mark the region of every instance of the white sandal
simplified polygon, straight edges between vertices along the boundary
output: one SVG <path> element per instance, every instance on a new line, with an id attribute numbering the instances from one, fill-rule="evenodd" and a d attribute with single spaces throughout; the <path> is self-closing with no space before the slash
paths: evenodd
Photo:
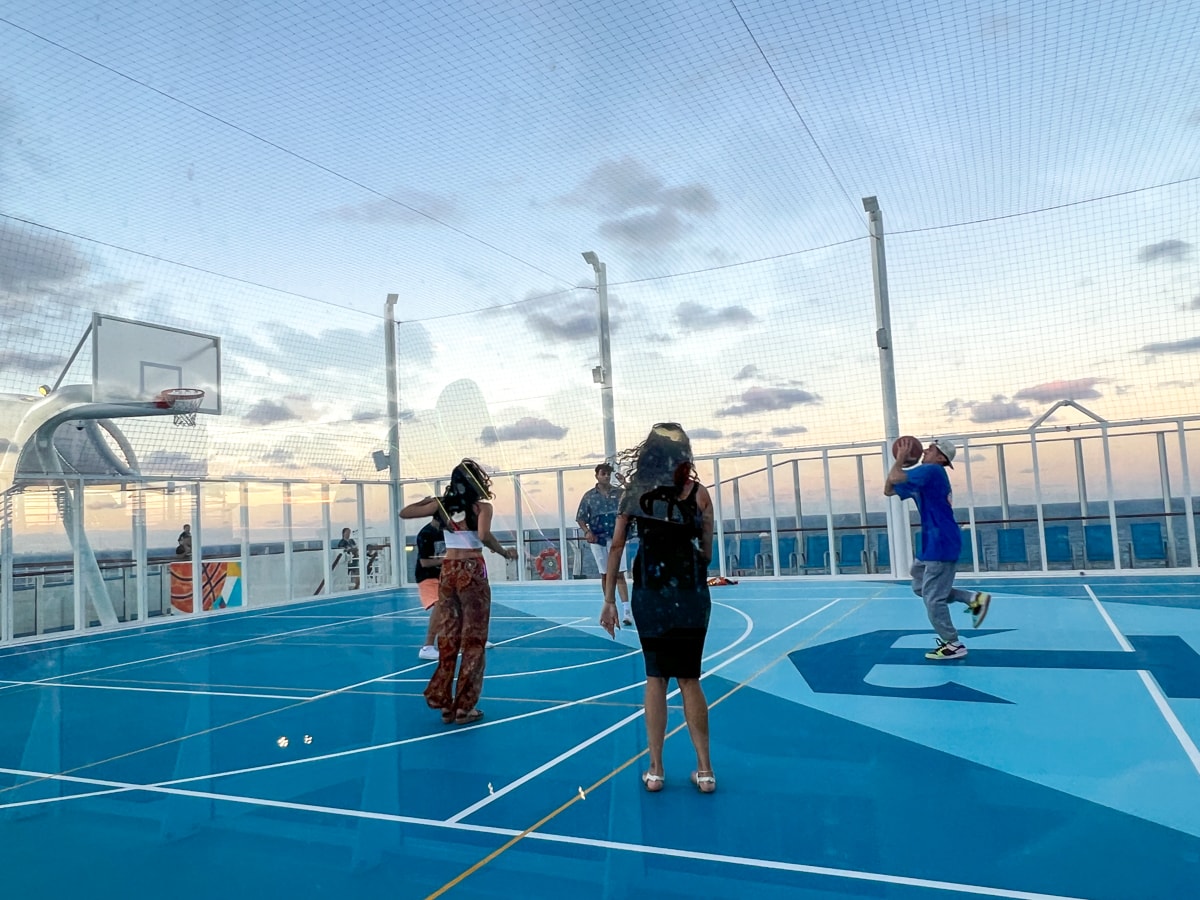
<path id="1" fill-rule="evenodd" d="M 694 786 L 702 793 L 710 794 L 716 791 L 716 781 L 714 773 L 710 770 L 702 771 L 696 770 L 691 775 L 691 780 Z"/>
<path id="2" fill-rule="evenodd" d="M 642 778 L 645 788 L 648 792 L 658 792 L 662 790 L 665 785 L 665 776 L 647 771 L 642 773 Z"/>

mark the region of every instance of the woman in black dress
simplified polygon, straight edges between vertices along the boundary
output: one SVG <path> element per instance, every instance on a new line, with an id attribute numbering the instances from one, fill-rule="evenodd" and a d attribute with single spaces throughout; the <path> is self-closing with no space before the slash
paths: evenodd
<path id="1" fill-rule="evenodd" d="M 690 778 L 699 791 L 709 794 L 717 789 L 709 754 L 708 707 L 699 679 L 702 655 L 711 609 L 707 577 L 713 530 L 712 502 L 706 488 L 697 480 L 689 438 L 675 422 L 655 425 L 642 444 L 621 456 L 629 473 L 620 505 L 607 566 L 610 574 L 618 569 L 632 522 L 636 522 L 641 545 L 631 567 L 633 579 L 632 608 L 646 665 L 645 715 L 650 763 L 642 778 L 647 791 L 657 792 L 665 785 L 662 755 L 667 719 L 667 689 L 670 678 L 675 678 L 683 698 L 685 717 L 697 757 L 697 767 Z M 600 623 L 612 636 L 620 625 L 614 594 L 615 578 L 607 578 Z"/>

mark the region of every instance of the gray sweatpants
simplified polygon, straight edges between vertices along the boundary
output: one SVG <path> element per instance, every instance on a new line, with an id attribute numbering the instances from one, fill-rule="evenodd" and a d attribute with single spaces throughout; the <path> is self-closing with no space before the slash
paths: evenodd
<path id="1" fill-rule="evenodd" d="M 957 642 L 958 633 L 952 621 L 948 605 L 951 601 L 969 604 L 975 593 L 953 587 L 956 570 L 956 562 L 926 561 L 914 560 L 911 570 L 913 592 L 924 600 L 929 620 L 940 638 L 947 642 Z"/>

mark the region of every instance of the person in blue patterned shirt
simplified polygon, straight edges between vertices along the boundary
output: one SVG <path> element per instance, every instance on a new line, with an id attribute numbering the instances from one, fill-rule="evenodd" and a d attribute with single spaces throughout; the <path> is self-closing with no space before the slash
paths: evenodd
<path id="1" fill-rule="evenodd" d="M 607 461 L 595 466 L 596 486 L 586 492 L 581 499 L 576 516 L 577 523 L 590 547 L 600 573 L 602 592 L 605 586 L 609 555 L 621 493 L 612 483 L 613 467 Z M 619 569 L 614 576 L 621 601 L 623 624 L 629 625 L 633 623 L 625 574 L 626 565 L 623 554 Z"/>

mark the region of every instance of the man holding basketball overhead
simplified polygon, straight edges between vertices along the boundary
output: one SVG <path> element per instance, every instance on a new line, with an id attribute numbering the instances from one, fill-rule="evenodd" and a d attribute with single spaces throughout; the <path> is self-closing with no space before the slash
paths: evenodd
<path id="1" fill-rule="evenodd" d="M 971 592 L 953 588 L 956 567 L 961 548 L 961 533 L 953 513 L 951 486 L 945 468 L 951 468 L 956 452 L 954 443 L 944 438 L 933 441 L 923 451 L 919 439 L 904 435 L 893 444 L 894 464 L 888 474 L 884 488 L 884 495 L 914 500 L 919 511 L 922 533 L 922 545 L 911 570 L 913 592 L 924 599 L 929 620 L 938 635 L 936 649 L 926 653 L 926 659 L 947 660 L 965 657 L 968 651 L 960 641 L 949 612 L 949 602 L 963 602 L 971 612 L 974 627 L 979 627 L 987 614 L 991 599 L 987 592 Z"/>

